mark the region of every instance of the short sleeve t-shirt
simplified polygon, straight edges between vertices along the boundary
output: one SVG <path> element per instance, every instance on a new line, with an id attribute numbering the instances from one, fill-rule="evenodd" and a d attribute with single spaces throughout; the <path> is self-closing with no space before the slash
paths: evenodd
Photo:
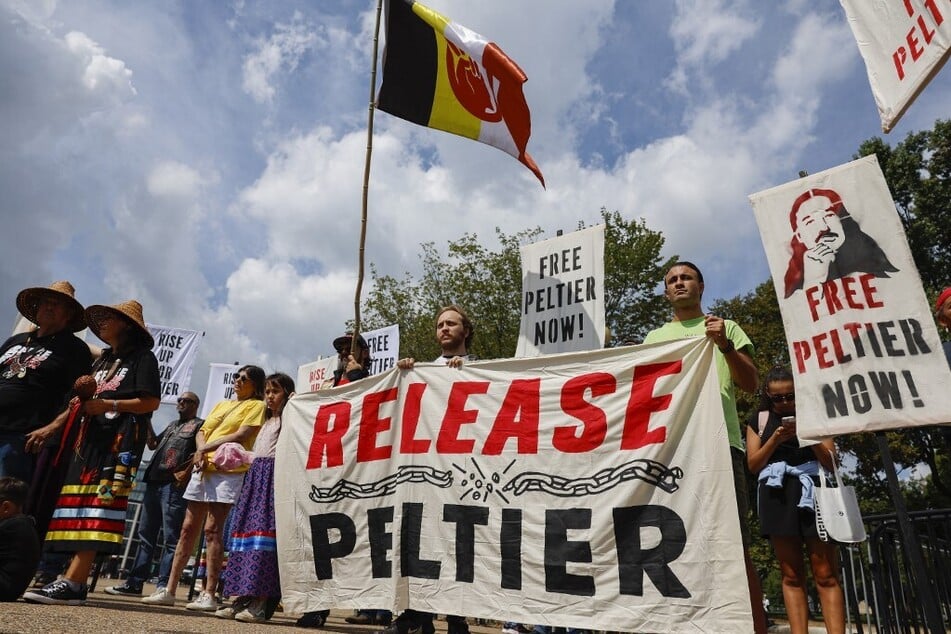
<path id="1" fill-rule="evenodd" d="M 715 360 L 720 388 L 721 402 L 730 445 L 740 450 L 744 450 L 736 407 L 735 388 L 730 372 L 729 366 L 723 354 L 718 349 L 715 353 Z M 683 321 L 672 321 L 648 333 L 643 343 L 656 343 L 705 336 L 705 318 L 702 316 L 697 318 Z M 739 325 L 731 320 L 724 320 L 727 337 L 738 351 L 742 351 L 752 356 L 754 352 L 753 343 Z"/>
<path id="2" fill-rule="evenodd" d="M 206 443 L 212 442 L 220 438 L 234 433 L 244 426 L 260 428 L 264 421 L 266 406 L 264 401 L 256 399 L 249 399 L 242 401 L 233 401 L 227 400 L 217 403 L 206 419 L 201 429 Z M 212 471 L 216 469 L 212 461 L 214 451 L 208 451 L 206 455 L 206 470 Z M 252 436 L 244 440 L 242 444 L 246 450 L 251 450 L 257 435 L 257 430 Z M 244 466 L 233 469 L 228 473 L 238 473 L 247 470 L 248 466 Z"/>
<path id="3" fill-rule="evenodd" d="M 76 378 L 90 372 L 91 356 L 88 345 L 71 333 L 63 332 L 51 336 L 37 337 L 35 332 L 14 335 L 0 346 L 0 433 L 28 432 L 48 424 L 65 407 L 67 394 L 71 389 Z"/>

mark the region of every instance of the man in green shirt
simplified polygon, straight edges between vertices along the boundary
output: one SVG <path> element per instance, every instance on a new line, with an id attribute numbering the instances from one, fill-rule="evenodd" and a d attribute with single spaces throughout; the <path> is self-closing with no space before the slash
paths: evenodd
<path id="1" fill-rule="evenodd" d="M 724 420 L 730 445 L 734 479 L 754 626 L 756 634 L 766 633 L 767 629 L 765 614 L 762 608 L 762 589 L 748 552 L 751 539 L 748 523 L 749 514 L 744 450 L 735 400 L 735 386 L 752 393 L 758 388 L 758 374 L 752 359 L 754 348 L 748 336 L 735 322 L 704 313 L 701 307 L 701 299 L 704 288 L 703 277 L 698 267 L 690 262 L 680 261 L 665 274 L 665 296 L 672 305 L 674 316 L 672 321 L 650 332 L 643 343 L 653 343 L 705 336 L 714 342 L 718 348 L 715 357 Z"/>

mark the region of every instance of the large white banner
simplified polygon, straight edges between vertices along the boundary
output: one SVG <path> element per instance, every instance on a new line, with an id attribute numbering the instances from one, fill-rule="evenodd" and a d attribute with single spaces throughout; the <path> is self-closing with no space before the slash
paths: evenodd
<path id="1" fill-rule="evenodd" d="M 238 369 L 242 365 L 221 363 L 210 363 L 208 383 L 205 396 L 201 403 L 201 417 L 205 419 L 214 406 L 222 400 L 231 400 L 234 396 L 233 381 Z"/>
<path id="2" fill-rule="evenodd" d="M 871 156 L 750 196 L 772 274 L 789 345 L 797 396 L 797 431 L 801 438 L 814 439 L 846 433 L 907 427 L 947 422 L 951 419 L 951 377 L 936 328 L 894 204 L 875 156 Z"/>
<path id="3" fill-rule="evenodd" d="M 152 350 L 158 360 L 161 385 L 161 401 L 167 403 L 175 403 L 180 395 L 189 389 L 196 354 L 204 333 L 200 331 L 172 328 L 151 324 L 146 325 L 154 339 L 154 346 Z"/>
<path id="4" fill-rule="evenodd" d="M 417 363 L 413 370 L 396 370 L 333 389 L 295 396 L 285 408 L 276 459 L 275 496 L 280 573 L 285 610 L 296 613 L 326 608 L 403 608 L 529 623 L 644 632 L 740 632 L 752 630 L 730 458 L 711 343 L 702 338 L 655 345 L 467 364 L 458 369 L 432 363 Z"/>
<path id="5" fill-rule="evenodd" d="M 522 275 L 522 296 L 520 333 L 515 357 L 529 357 L 553 353 L 595 350 L 603 347 L 605 336 L 604 290 L 604 225 L 597 226 L 521 247 Z"/>
<path id="6" fill-rule="evenodd" d="M 951 47 L 951 6 L 946 1 L 934 0 L 840 0 L 865 63 L 873 94 L 881 117 L 883 130 L 888 133 L 905 111 L 947 60 Z"/>

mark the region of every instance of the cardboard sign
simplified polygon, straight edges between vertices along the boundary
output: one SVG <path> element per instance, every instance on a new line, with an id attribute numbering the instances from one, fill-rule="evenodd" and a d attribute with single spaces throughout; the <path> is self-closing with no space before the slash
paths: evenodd
<path id="1" fill-rule="evenodd" d="M 181 394 L 188 391 L 197 350 L 204 333 L 198 331 L 166 327 L 147 323 L 147 328 L 152 335 L 155 343 L 152 351 L 158 360 L 161 385 L 161 400 L 165 403 L 175 403 Z"/>
<path id="2" fill-rule="evenodd" d="M 239 367 L 243 367 L 238 364 L 210 363 L 209 377 L 205 396 L 201 403 L 201 412 L 200 417 L 206 418 L 214 406 L 222 400 L 234 400 L 233 381 Z"/>
<path id="3" fill-rule="evenodd" d="M 561 352 L 595 350 L 603 347 L 605 335 L 604 296 L 604 224 L 521 247 L 523 285 L 520 335 L 517 346 L 516 357 L 528 357 Z"/>

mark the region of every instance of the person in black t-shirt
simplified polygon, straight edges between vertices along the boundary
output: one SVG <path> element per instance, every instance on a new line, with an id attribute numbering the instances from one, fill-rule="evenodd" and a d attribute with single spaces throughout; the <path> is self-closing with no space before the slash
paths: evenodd
<path id="1" fill-rule="evenodd" d="M 811 495 L 818 468 L 832 469 L 835 448 L 831 438 L 804 448 L 800 447 L 796 434 L 794 378 L 788 368 L 777 365 L 765 377 L 760 410 L 749 422 L 746 433 L 748 466 L 751 472 L 758 475 L 758 506 L 762 535 L 770 539 L 782 576 L 782 592 L 792 633 L 806 633 L 809 615 L 803 547 L 808 555 L 828 632 L 843 632 L 845 627 L 844 596 L 838 577 L 836 544 L 820 540 L 816 529 L 814 506 Z"/>
<path id="2" fill-rule="evenodd" d="M 27 588 L 40 557 L 40 546 L 32 518 L 22 513 L 22 507 L 27 495 L 28 488 L 25 482 L 11 477 L 0 477 L 0 601 L 16 601 Z"/>
<path id="3" fill-rule="evenodd" d="M 32 448 L 38 449 L 54 432 L 48 425 L 66 408 L 66 397 L 78 376 L 89 373 L 91 362 L 90 347 L 71 333 L 85 329 L 84 308 L 74 297 L 74 288 L 68 281 L 59 281 L 46 288 L 28 288 L 19 293 L 16 300 L 17 308 L 24 317 L 38 326 L 33 330 L 10 337 L 0 347 L 0 476 L 13 476 L 29 484 L 32 480 L 35 464 Z"/>

